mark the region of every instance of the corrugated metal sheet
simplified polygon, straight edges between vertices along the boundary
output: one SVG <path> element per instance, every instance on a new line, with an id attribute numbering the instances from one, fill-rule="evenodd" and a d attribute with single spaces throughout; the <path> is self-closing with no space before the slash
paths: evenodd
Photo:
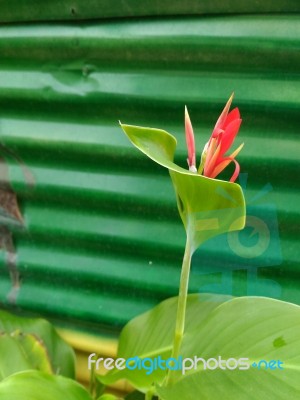
<path id="1" fill-rule="evenodd" d="M 270 295 L 299 304 L 299 251 L 297 237 L 299 230 L 298 170 L 299 162 L 300 51 L 300 15 L 228 15 L 163 18 L 101 20 L 76 22 L 10 24 L 0 26 L 0 137 L 3 144 L 21 158 L 34 177 L 35 183 L 32 188 L 25 184 L 20 165 L 8 157 L 11 184 L 18 195 L 27 230 L 16 230 L 14 236 L 21 286 L 17 299 L 17 308 L 6 299 L 11 287 L 4 251 L 1 254 L 0 297 L 2 304 L 14 309 L 38 312 L 69 325 L 104 331 L 117 331 L 130 318 L 177 292 L 184 241 L 184 232 L 177 214 L 175 199 L 168 174 L 133 149 L 119 128 L 118 121 L 164 128 L 178 137 L 177 162 L 185 166 L 185 149 L 183 133 L 183 107 L 187 104 L 194 124 L 199 155 L 226 100 L 233 90 L 244 120 L 238 141 L 246 144 L 239 159 L 244 173 L 248 173 L 247 199 L 260 198 L 252 204 L 262 219 L 269 215 L 273 244 L 269 255 L 247 264 L 241 263 L 224 239 L 209 242 L 194 258 L 190 290 L 223 290 L 238 295 L 250 293 Z M 42 12 L 29 14 L 38 4 L 26 9 L 21 1 L 20 8 L 12 2 L 2 4 L 1 20 L 6 21 L 67 19 L 61 2 L 48 2 Z M 99 7 L 95 13 L 96 2 L 90 2 L 88 8 L 81 4 L 82 17 L 182 14 L 181 2 L 168 6 L 137 8 L 133 13 L 123 4 L 121 8 Z M 299 11 L 299 1 L 258 2 L 256 12 Z M 254 11 L 240 0 L 232 11 Z M 191 2 L 190 14 L 202 12 L 195 2 Z M 223 2 L 218 2 L 217 12 L 224 11 Z"/>
<path id="2" fill-rule="evenodd" d="M 12 0 L 8 2 L 4 0 L 0 0 L 0 7 L 1 11 L 0 22 L 35 21 L 98 19 L 122 17 L 145 17 L 187 15 L 218 14 L 227 13 L 225 14 L 241 13 L 245 14 L 256 13 L 294 13 L 300 11 L 300 5 L 298 0 L 266 0 L 262 1 L 258 0 L 254 1 L 244 0 L 212 0 L 208 1 L 190 0 L 186 1 L 178 0 L 157 1 L 153 0 L 128 0 L 124 1 L 108 0 L 44 0 L 42 4 L 39 0 Z"/>

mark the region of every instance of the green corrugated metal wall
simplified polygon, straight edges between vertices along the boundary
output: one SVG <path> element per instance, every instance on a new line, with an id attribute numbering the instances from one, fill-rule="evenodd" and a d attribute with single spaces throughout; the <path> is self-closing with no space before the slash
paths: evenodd
<path id="1" fill-rule="evenodd" d="M 298 1 L 254 2 L 239 1 L 185 2 L 123 2 L 120 7 L 113 2 L 43 2 L 43 8 L 36 2 L 0 2 L 0 137 L 3 144 L 21 158 L 33 175 L 36 184 L 31 188 L 26 185 L 19 164 L 8 158 L 11 183 L 17 194 L 25 220 L 26 230 L 15 230 L 14 236 L 21 287 L 14 307 L 7 299 L 11 284 L 6 266 L 5 252 L 1 252 L 0 298 L 3 305 L 16 310 L 37 312 L 71 326 L 116 331 L 130 318 L 177 292 L 184 241 L 184 232 L 177 214 L 175 199 L 168 174 L 133 149 L 119 128 L 118 122 L 165 128 L 178 138 L 177 162 L 184 166 L 186 158 L 183 131 L 183 108 L 188 105 L 196 134 L 199 156 L 222 107 L 233 90 L 243 118 L 238 142 L 246 142 L 239 159 L 243 173 L 248 174 L 247 199 L 255 198 L 248 209 L 271 224 L 271 249 L 261 257 L 244 263 L 223 238 L 209 242 L 194 257 L 190 291 L 221 290 L 237 295 L 258 294 L 277 297 L 300 304 L 299 283 L 299 189 L 300 23 L 300 5 Z"/>

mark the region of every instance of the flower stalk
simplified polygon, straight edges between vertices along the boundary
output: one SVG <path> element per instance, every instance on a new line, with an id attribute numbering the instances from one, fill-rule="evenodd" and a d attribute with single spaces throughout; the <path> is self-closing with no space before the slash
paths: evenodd
<path id="1" fill-rule="evenodd" d="M 235 170 L 230 180 L 232 183 L 237 179 L 240 169 L 239 165 L 235 158 L 243 147 L 242 143 L 230 156 L 224 156 L 233 143 L 242 122 L 238 108 L 234 109 L 229 113 L 234 94 L 232 94 L 227 102 L 216 123 L 210 138 L 206 144 L 203 151 L 198 172 L 196 166 L 196 157 L 194 133 L 187 107 L 185 107 L 185 134 L 188 153 L 187 161 L 190 172 L 198 173 L 211 178 L 214 178 L 227 167 L 232 161 L 235 165 Z M 175 329 L 171 358 L 178 359 L 180 352 L 185 328 L 186 310 L 191 260 L 192 254 L 193 253 L 189 234 L 187 234 L 186 244 L 181 273 Z M 169 369 L 166 380 L 166 386 L 170 385 L 174 382 L 175 372 Z"/>
<path id="2" fill-rule="evenodd" d="M 185 331 L 187 302 L 191 261 L 193 252 L 206 240 L 223 233 L 242 229 L 245 224 L 245 201 L 240 186 L 234 183 L 239 174 L 239 165 L 235 158 L 241 150 L 243 145 L 235 149 L 231 154 L 227 155 L 238 133 L 242 121 L 238 108 L 230 110 L 233 94 L 227 102 L 203 150 L 199 169 L 196 168 L 196 154 L 194 133 L 190 117 L 187 108 L 185 108 L 185 134 L 188 153 L 187 161 L 189 170 L 185 170 L 173 163 L 176 146 L 176 138 L 164 130 L 121 124 L 123 130 L 133 145 L 155 162 L 169 170 L 176 195 L 178 210 L 186 231 L 187 237 L 181 272 L 175 326 L 171 354 L 171 358 L 178 360 L 183 349 L 182 345 Z M 229 182 L 215 179 L 230 163 L 234 163 L 235 169 Z M 169 368 L 162 386 L 170 386 L 177 382 L 178 372 Z M 214 215 L 222 216 L 222 224 L 211 227 L 209 222 L 215 220 Z M 151 400 L 155 393 L 149 385 L 146 394 L 146 400 Z"/>
<path id="3" fill-rule="evenodd" d="M 187 237 L 186 244 L 181 273 L 180 282 L 178 301 L 176 320 L 175 331 L 172 350 L 171 357 L 177 359 L 179 356 L 185 327 L 186 311 L 186 307 L 188 291 L 190 270 L 191 260 L 192 254 L 192 250 L 190 242 L 188 235 Z M 169 370 L 167 376 L 166 385 L 170 385 L 173 383 L 174 371 Z"/>

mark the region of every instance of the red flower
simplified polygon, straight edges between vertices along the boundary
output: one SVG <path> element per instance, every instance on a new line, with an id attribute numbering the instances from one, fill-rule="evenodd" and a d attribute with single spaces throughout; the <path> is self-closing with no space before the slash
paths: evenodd
<path id="1" fill-rule="evenodd" d="M 198 170 L 198 173 L 211 178 L 217 177 L 231 162 L 235 162 L 235 170 L 229 182 L 234 182 L 237 178 L 241 169 L 235 158 L 242 148 L 244 144 L 240 145 L 233 153 L 228 156 L 224 156 L 233 143 L 242 122 L 238 108 L 236 108 L 229 112 L 233 96 L 232 94 L 218 119 L 211 136 L 203 151 L 200 166 Z M 188 150 L 188 160 L 189 170 L 196 173 L 195 160 L 195 150 L 193 128 L 186 108 L 185 113 L 185 122 L 186 138 Z"/>

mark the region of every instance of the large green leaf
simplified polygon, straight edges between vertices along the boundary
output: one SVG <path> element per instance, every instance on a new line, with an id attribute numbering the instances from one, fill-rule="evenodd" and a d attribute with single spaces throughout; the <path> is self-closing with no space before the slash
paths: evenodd
<path id="1" fill-rule="evenodd" d="M 158 392 L 163 400 L 175 400 L 179 399 L 191 400 L 197 398 L 208 400 L 221 398 L 225 400 L 262 400 L 268 398 L 279 400 L 300 398 L 300 307 L 289 303 L 266 298 L 245 297 L 234 299 L 215 308 L 200 327 L 184 340 L 181 353 L 183 357 L 201 357 L 206 360 L 221 356 L 223 360 L 245 358 L 249 358 L 250 362 L 258 364 L 260 360 L 282 362 L 283 370 L 267 368 L 264 362 L 259 368 L 252 366 L 249 370 L 229 369 L 223 370 L 219 368 L 213 370 L 203 369 L 203 363 L 199 362 L 199 368 L 190 370 L 184 375 L 171 387 L 159 387 Z"/>
<path id="2" fill-rule="evenodd" d="M 237 184 L 215 179 L 208 178 L 191 172 L 178 166 L 173 162 L 176 145 L 176 139 L 167 132 L 163 130 L 127 125 L 120 125 L 130 141 L 141 151 L 154 161 L 169 170 L 175 191 L 177 200 L 178 209 L 191 245 L 192 251 L 195 251 L 199 245 L 210 238 L 225 232 L 242 229 L 245 224 L 245 203 L 243 193 L 240 186 Z"/>
<path id="3" fill-rule="evenodd" d="M 0 335 L 0 381 L 10 375 L 23 370 L 33 369 L 37 369 L 48 373 L 52 373 L 52 369 L 49 357 L 48 358 L 47 350 L 41 341 L 35 336 L 31 334 L 24 334 L 17 331 L 10 334 L 5 333 Z"/>
<path id="4" fill-rule="evenodd" d="M 267 398 L 267 393 L 272 394 L 275 387 L 278 400 L 300 396 L 300 382 L 296 379 L 300 371 L 300 307 L 292 304 L 271 299 L 258 297 L 247 297 L 231 299 L 227 296 L 200 294 L 188 295 L 186 328 L 180 353 L 183 358 L 201 357 L 205 359 L 221 357 L 226 360 L 230 358 L 248 358 L 251 363 L 262 361 L 282 360 L 284 369 L 264 370 L 264 363 L 261 370 L 252 367 L 248 370 L 203 370 L 201 362 L 198 369 L 189 371 L 184 376 L 180 371 L 176 373 L 175 385 L 168 387 L 158 387 L 158 392 L 163 400 L 196 399 L 201 393 L 201 398 L 209 400 L 216 398 L 247 400 Z M 126 359 L 136 356 L 142 359 L 148 357 L 154 358 L 160 355 L 163 359 L 170 358 L 174 327 L 174 318 L 178 298 L 172 298 L 161 303 L 152 310 L 137 317 L 128 323 L 122 332 L 117 356 Z M 144 392 L 152 387 L 153 382 L 162 383 L 165 371 L 156 371 L 149 375 L 143 370 L 124 370 L 120 371 L 115 370 L 100 379 L 108 384 L 122 378 L 129 380 L 135 387 Z"/>
<path id="5" fill-rule="evenodd" d="M 92 400 L 88 392 L 79 384 L 73 380 L 60 376 L 50 375 L 37 371 L 24 371 L 10 376 L 0 383 L 0 399 L 3 400 L 78 400 Z"/>
<path id="6" fill-rule="evenodd" d="M 45 349 L 51 363 L 51 368 L 54 373 L 63 375 L 72 378 L 75 376 L 75 357 L 73 349 L 61 339 L 52 325 L 44 319 L 35 319 L 20 317 L 1 310 L 0 313 L 0 333 L 12 334 L 17 331 L 21 334 L 28 334 L 35 337 L 39 341 L 40 341 Z M 23 346 L 28 345 L 30 336 L 27 336 L 27 341 L 23 342 Z M 11 357 L 19 357 L 18 352 L 11 354 Z M 32 362 L 30 365 L 30 360 L 26 360 L 33 369 Z M 35 342 L 35 343 L 37 347 L 37 342 Z M 23 368 L 18 369 L 22 370 Z M 2 353 L 1 356 L 3 358 Z"/>
<path id="7" fill-rule="evenodd" d="M 164 301 L 149 311 L 131 320 L 124 328 L 121 333 L 118 350 L 117 357 L 127 359 L 138 356 L 141 359 L 148 357 L 154 358 L 160 356 L 164 359 L 170 357 L 172 348 L 175 326 L 175 321 L 178 298 L 174 297 Z M 191 332 L 198 331 L 204 322 L 215 308 L 225 301 L 227 301 L 232 297 L 224 295 L 199 294 L 193 294 L 188 296 L 187 304 L 185 336 L 189 336 Z M 110 384 L 120 379 L 124 378 L 128 380 L 137 388 L 144 392 L 151 388 L 153 382 L 161 382 L 165 376 L 165 372 L 161 370 L 157 370 L 148 376 L 145 370 L 132 370 L 125 369 L 121 370 L 114 369 L 106 375 L 97 377 L 105 384 Z"/>

